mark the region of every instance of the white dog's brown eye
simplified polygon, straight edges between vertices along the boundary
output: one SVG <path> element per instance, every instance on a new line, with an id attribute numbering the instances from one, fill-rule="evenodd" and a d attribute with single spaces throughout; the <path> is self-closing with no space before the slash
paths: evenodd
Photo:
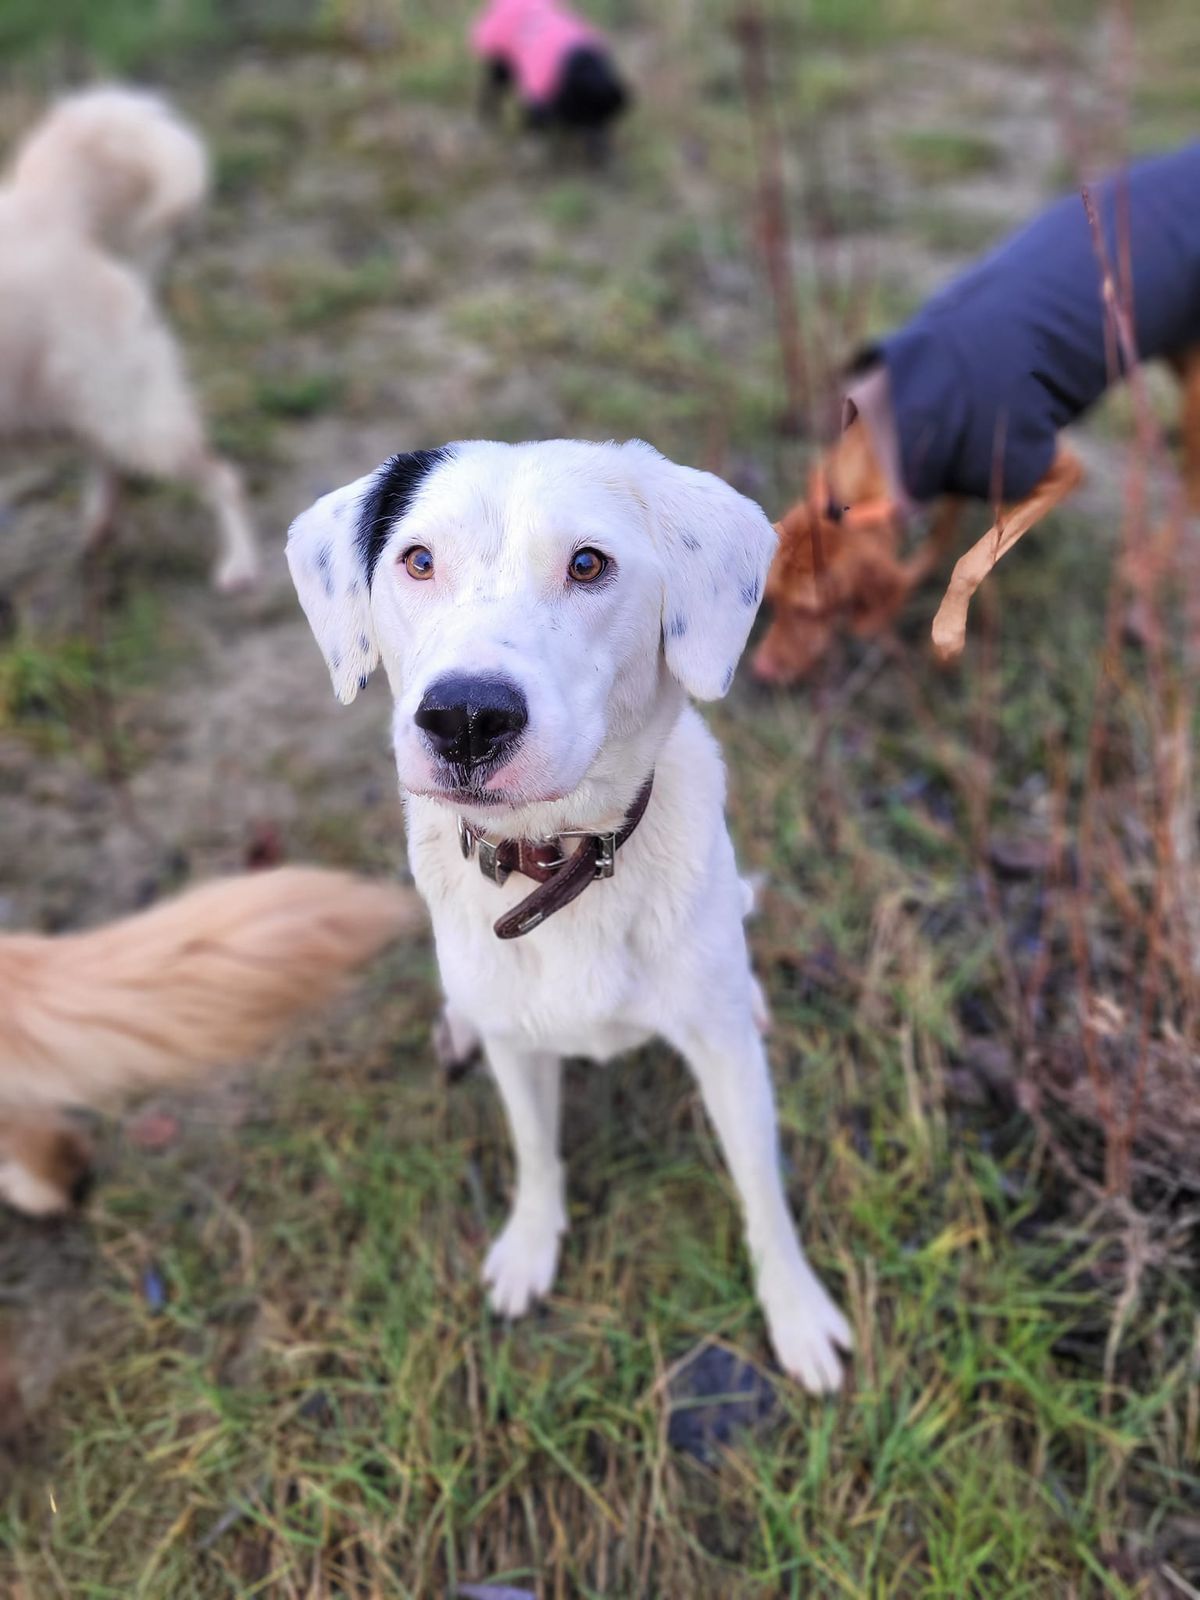
<path id="1" fill-rule="evenodd" d="M 568 568 L 569 577 L 575 582 L 584 584 L 593 582 L 603 574 L 609 565 L 608 558 L 593 548 L 585 548 L 576 552 L 571 559 Z"/>
<path id="2" fill-rule="evenodd" d="M 403 564 L 410 577 L 420 581 L 432 578 L 434 571 L 434 562 L 431 552 L 424 546 L 415 546 L 408 550 L 402 557 Z"/>

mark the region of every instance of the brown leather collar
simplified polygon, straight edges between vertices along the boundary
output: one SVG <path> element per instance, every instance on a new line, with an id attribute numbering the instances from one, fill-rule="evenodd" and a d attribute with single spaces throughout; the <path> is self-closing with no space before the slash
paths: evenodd
<path id="1" fill-rule="evenodd" d="M 647 809 L 653 782 L 652 773 L 640 790 L 618 831 L 609 833 L 568 831 L 550 840 L 504 840 L 494 844 L 471 828 L 461 817 L 458 822 L 459 837 L 464 859 L 477 853 L 482 874 L 500 885 L 515 871 L 540 885 L 494 924 L 495 935 L 505 940 L 525 935 L 578 897 L 594 880 L 614 876 L 616 853 L 633 834 Z M 580 839 L 579 848 L 569 856 L 563 850 L 563 840 Z"/>

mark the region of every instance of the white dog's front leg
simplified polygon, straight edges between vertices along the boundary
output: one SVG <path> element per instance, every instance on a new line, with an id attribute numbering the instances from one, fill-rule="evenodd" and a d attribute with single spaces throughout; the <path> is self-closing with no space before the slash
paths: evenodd
<path id="1" fill-rule="evenodd" d="M 752 1022 L 741 1032 L 724 1041 L 714 1034 L 694 1035 L 683 1050 L 701 1091 L 741 1198 L 759 1297 L 766 1315 L 772 1345 L 783 1368 L 814 1392 L 831 1391 L 841 1385 L 842 1367 L 836 1347 L 851 1348 L 851 1329 L 810 1267 L 799 1242 L 782 1183 L 774 1103 L 765 1052 Z"/>
<path id="2" fill-rule="evenodd" d="M 492 1308 L 506 1317 L 518 1317 L 549 1291 L 556 1272 L 560 1237 L 566 1227 L 563 1169 L 558 1153 L 561 1064 L 557 1056 L 514 1050 L 506 1045 L 488 1041 L 485 1054 L 502 1097 L 513 1140 L 516 1160 L 516 1191 L 509 1220 L 488 1253 L 482 1273 Z"/>

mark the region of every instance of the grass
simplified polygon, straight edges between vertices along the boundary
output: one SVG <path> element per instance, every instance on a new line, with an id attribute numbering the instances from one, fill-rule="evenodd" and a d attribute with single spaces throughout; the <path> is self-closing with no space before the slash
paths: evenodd
<path id="1" fill-rule="evenodd" d="M 432 1065 L 435 961 L 424 943 L 387 957 L 352 1004 L 280 1054 L 280 1072 L 173 1104 L 184 1126 L 174 1147 L 148 1155 L 120 1122 L 104 1134 L 102 1181 L 86 1219 L 50 1230 L 13 1219 L 0 1242 L 0 1345 L 23 1370 L 35 1426 L 1 1462 L 0 1591 L 22 1597 L 441 1596 L 472 1580 L 559 1596 L 830 1600 L 1168 1600 L 1200 1582 L 1200 1464 L 1193 1166 L 1112 1202 L 1064 1172 L 1056 1140 L 1093 1179 L 1100 1169 L 1094 1121 L 1052 1113 L 1048 1079 L 1026 1059 L 1005 983 L 1036 968 L 1049 885 L 1038 871 L 989 881 L 974 839 L 982 730 L 992 737 L 984 819 L 996 835 L 1045 836 L 1061 761 L 1071 805 L 1081 790 L 1121 485 L 1099 478 L 1111 517 L 1072 508 L 1018 547 L 979 600 L 965 670 L 938 674 L 925 649 L 933 596 L 915 602 L 894 647 L 845 645 L 818 691 L 770 697 L 742 682 L 710 715 L 729 759 L 731 820 L 743 861 L 769 879 L 751 941 L 776 1019 L 770 1044 L 791 1195 L 814 1260 L 852 1318 L 858 1344 L 846 1393 L 822 1404 L 778 1383 L 769 1415 L 703 1463 L 670 1443 L 679 1364 L 714 1339 L 771 1373 L 729 1183 L 686 1072 L 659 1048 L 604 1070 L 570 1066 L 565 1110 L 571 1225 L 555 1297 L 511 1331 L 487 1317 L 477 1279 L 484 1248 L 503 1219 L 512 1174 L 500 1109 L 482 1074 L 451 1088 Z M 773 330 L 754 250 L 753 180 L 735 56 L 715 14 L 680 49 L 674 22 L 615 0 L 600 8 L 649 86 L 606 174 L 492 142 L 473 125 L 460 37 L 466 9 L 339 2 L 239 14 L 181 3 L 80 12 L 80 50 L 111 68 L 153 62 L 219 144 L 220 193 L 205 241 L 180 262 L 171 302 L 216 434 L 247 463 L 264 525 L 396 447 L 488 433 L 644 434 L 671 453 L 736 475 L 774 513 L 801 483 L 811 444 L 780 441 Z M 197 509 L 161 491 L 138 499 L 108 633 L 110 686 L 123 727 L 133 712 L 156 831 L 202 861 L 239 859 L 247 829 L 271 820 L 291 852 L 379 872 L 400 856 L 381 687 L 337 722 L 307 636 L 277 592 L 245 614 L 202 599 Z M 863 106 L 913 82 L 943 92 L 910 41 L 974 50 L 960 9 L 909 0 L 809 1 L 786 33 L 793 114 L 823 124 L 789 178 L 798 200 L 826 149 L 838 158 L 830 208 L 841 231 L 883 235 L 865 320 L 880 329 L 911 308 L 920 248 L 967 252 L 984 242 L 980 217 L 932 194 L 907 215 L 863 160 Z M 126 817 L 77 778 L 93 660 L 71 617 L 69 575 L 50 623 L 14 582 L 18 627 L 0 648 L 0 794 L 46 810 L 38 860 L 7 860 L 0 807 L 0 896 L 33 883 L 89 917 L 130 894 Z M 964 127 L 958 73 L 946 71 L 938 131 L 904 135 L 894 152 L 920 185 L 970 176 L 1003 183 L 1004 99 Z M 1148 892 L 1136 789 L 1147 777 L 1145 679 L 1125 658 L 1106 793 L 1123 804 L 1110 891 Z M 1104 889 L 1089 937 L 1104 997 L 1128 1005 L 1145 953 Z M 1079 990 L 1057 926 L 1037 1042 L 1048 1052 L 1078 1038 Z M 0 32 L 33 75 L 58 71 L 58 19 L 17 7 Z M 802 248 L 796 262 L 806 328 L 843 350 Z M 1029 55 L 1003 5 L 967 8 L 1012 57 Z M 1112 407 L 1091 437 L 1128 436 L 1128 415 Z M 1179 15 L 1163 13 L 1173 58 L 1186 59 Z M 1177 113 L 1165 92 L 1146 101 L 1147 115 Z"/>
<path id="2" fill-rule="evenodd" d="M 1002 152 L 994 142 L 969 131 L 957 129 L 926 129 L 903 132 L 896 141 L 896 153 L 915 181 L 930 184 L 982 176 L 996 169 L 1002 160 Z"/>
<path id="3" fill-rule="evenodd" d="M 301 418 L 328 410 L 338 402 L 344 391 L 344 380 L 339 373 L 323 371 L 313 373 L 291 374 L 261 380 L 257 387 L 257 403 L 268 414 L 292 418 Z"/>
<path id="4" fill-rule="evenodd" d="M 97 695 L 132 695 L 178 659 L 179 649 L 165 641 L 162 611 L 149 593 L 139 593 L 108 614 L 102 638 L 83 630 L 37 633 L 21 631 L 0 646 L 0 733 L 19 734 L 51 752 L 87 738 L 96 716 Z"/>
<path id="5" fill-rule="evenodd" d="M 980 253 L 999 240 L 1004 230 L 993 216 L 978 215 L 937 205 L 930 205 L 910 212 L 906 222 L 913 235 L 935 252 L 953 255 L 967 255 Z"/>

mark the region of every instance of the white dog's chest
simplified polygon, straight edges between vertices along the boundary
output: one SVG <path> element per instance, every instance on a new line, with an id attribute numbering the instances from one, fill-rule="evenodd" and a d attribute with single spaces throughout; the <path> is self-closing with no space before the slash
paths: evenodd
<path id="1" fill-rule="evenodd" d="M 508 907 L 499 895 L 473 894 L 470 920 L 435 912 L 440 970 L 451 1009 L 470 1020 L 481 1034 L 557 1055 L 588 1056 L 601 1061 L 642 1044 L 661 1027 L 661 982 L 657 968 L 632 929 L 622 938 L 609 926 L 604 937 L 597 925 L 614 921 L 607 900 L 617 892 L 606 882 L 584 892 L 590 904 L 567 908 L 533 933 L 515 941 L 500 941 L 491 930 L 491 921 Z"/>
<path id="2" fill-rule="evenodd" d="M 721 809 L 722 772 L 715 744 L 691 710 L 682 714 L 659 754 L 654 791 L 643 821 L 617 855 L 614 877 L 594 882 L 575 900 L 524 937 L 501 941 L 492 926 L 536 886 L 515 874 L 501 888 L 484 877 L 476 861 L 463 859 L 452 817 L 427 802 L 409 803 L 410 859 L 418 885 L 431 910 L 443 987 L 450 1010 L 485 1039 L 506 1040 L 523 1049 L 604 1060 L 661 1036 L 677 1043 L 681 1029 L 718 1013 L 739 1019 L 750 1011 L 752 984 L 742 925 L 743 893 Z"/>

